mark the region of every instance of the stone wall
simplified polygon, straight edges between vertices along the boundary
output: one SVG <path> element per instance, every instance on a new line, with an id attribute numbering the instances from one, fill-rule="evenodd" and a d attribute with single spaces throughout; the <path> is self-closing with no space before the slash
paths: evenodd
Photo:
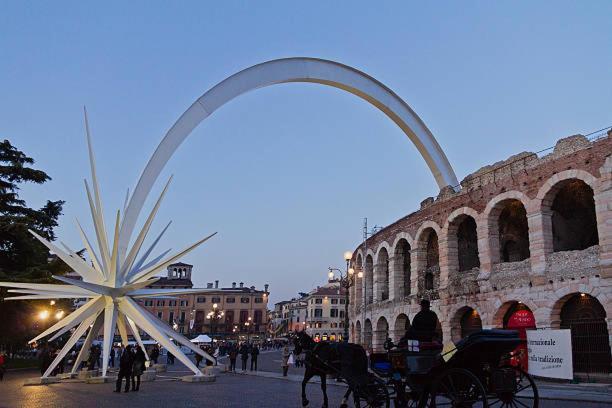
<path id="1" fill-rule="evenodd" d="M 522 302 L 532 310 L 540 327 L 558 327 L 560 309 L 569 296 L 576 293 L 586 293 L 596 297 L 608 314 L 608 326 L 612 325 L 612 136 L 610 132 L 607 137 L 591 142 L 579 135 L 559 140 L 552 152 L 542 157 L 526 152 L 478 170 L 462 180 L 462 191 L 456 192 L 451 188 L 442 189 L 438 197 L 424 199 L 419 209 L 384 228 L 368 240 L 366 255 L 360 245 L 355 251 L 353 260 L 368 255 L 377 263 L 380 249 L 384 247 L 389 254 L 395 254 L 396 244 L 404 238 L 411 247 L 411 294 L 407 296 L 396 285 L 405 285 L 403 278 L 395 275 L 403 270 L 392 256 L 389 261 L 389 279 L 390 299 L 363 307 L 351 307 L 349 315 L 353 324 L 359 321 L 362 328 L 366 319 L 375 327 L 378 320 L 384 318 L 393 334 L 396 318 L 406 315 L 410 321 L 419 309 L 419 298 L 429 298 L 442 323 L 442 331 L 448 340 L 453 325 L 460 320 L 457 314 L 471 307 L 479 313 L 484 327 L 498 327 L 509 302 Z M 593 189 L 599 244 L 583 250 L 553 252 L 551 203 L 558 185 L 566 180 L 580 180 Z M 528 258 L 518 262 L 504 262 L 500 257 L 500 240 L 498 227 L 499 205 L 511 199 L 518 200 L 525 207 L 529 242 Z M 479 267 L 459 272 L 457 228 L 458 220 L 468 216 L 474 219 L 477 231 Z M 427 263 L 425 242 L 433 229 L 438 237 L 439 265 L 434 267 L 434 290 L 425 290 L 424 279 Z M 362 298 L 364 288 L 361 284 L 360 291 L 351 291 L 351 304 L 355 305 L 356 296 Z"/>

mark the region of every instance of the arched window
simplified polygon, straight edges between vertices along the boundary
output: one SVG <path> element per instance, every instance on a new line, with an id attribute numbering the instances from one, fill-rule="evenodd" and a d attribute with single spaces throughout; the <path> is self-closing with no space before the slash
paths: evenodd
<path id="1" fill-rule="evenodd" d="M 599 243 L 593 192 L 591 187 L 581 180 L 572 179 L 561 182 L 551 206 L 552 216 L 553 251 L 583 250 Z"/>
<path id="2" fill-rule="evenodd" d="M 395 267 L 395 282 L 396 298 L 399 298 L 410 295 L 411 286 L 410 277 L 410 269 L 411 265 L 410 254 L 410 246 L 407 240 L 402 238 L 397 242 L 395 250 L 395 259 L 394 263 Z"/>
<path id="3" fill-rule="evenodd" d="M 387 250 L 385 248 L 381 248 L 378 255 L 378 259 L 376 271 L 377 273 L 377 278 L 376 280 L 378 284 L 377 297 L 378 300 L 385 300 L 389 299 L 389 259 Z"/>
<path id="4" fill-rule="evenodd" d="M 470 216 L 464 216 L 459 222 L 456 235 L 457 239 L 458 271 L 466 271 L 480 267 L 478 248 L 477 228 L 475 220 Z"/>
<path id="5" fill-rule="evenodd" d="M 526 211 L 521 201 L 514 199 L 508 199 L 499 203 L 498 230 L 499 237 L 500 259 L 503 262 L 514 262 L 521 261 L 530 257 L 529 244 L 528 225 Z"/>
<path id="6" fill-rule="evenodd" d="M 366 296 L 366 300 L 367 304 L 371 304 L 373 301 L 374 279 L 373 274 L 373 260 L 371 255 L 367 255 L 365 265 L 365 282 L 366 286 L 365 288 Z"/>

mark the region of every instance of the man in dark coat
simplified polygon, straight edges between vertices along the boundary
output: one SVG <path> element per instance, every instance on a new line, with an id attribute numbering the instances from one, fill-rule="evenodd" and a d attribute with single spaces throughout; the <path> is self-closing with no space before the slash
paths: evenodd
<path id="1" fill-rule="evenodd" d="M 233 346 L 230 346 L 229 356 L 230 362 L 230 372 L 236 373 L 236 361 L 238 353 L 237 347 L 235 345 L 231 345 Z"/>
<path id="2" fill-rule="evenodd" d="M 132 346 L 128 345 L 123 352 L 119 364 L 119 371 L 116 386 L 115 392 L 121 392 L 121 386 L 123 377 L 126 379 L 126 383 L 124 391 L 128 392 L 130 388 L 130 378 L 132 374 L 132 369 L 134 361 L 134 355 L 132 351 Z"/>
<path id="3" fill-rule="evenodd" d="M 242 367 L 242 371 L 246 371 L 247 369 L 247 362 L 249 355 L 249 347 L 247 343 L 243 343 L 241 347 L 239 352 L 241 356 Z"/>
<path id="4" fill-rule="evenodd" d="M 144 351 L 139 347 L 135 347 L 134 357 L 133 362 L 131 375 L 132 391 L 139 391 L 141 376 L 145 369 L 145 365 L 146 357 Z"/>
<path id="5" fill-rule="evenodd" d="M 430 310 L 430 302 L 424 298 L 420 303 L 421 307 L 421 311 L 416 314 L 411 325 L 406 334 L 400 341 L 399 345 L 401 346 L 406 344 L 406 340 L 410 339 L 413 340 L 417 340 L 425 342 L 431 342 L 435 336 L 437 327 L 439 322 L 436 313 Z"/>
<path id="6" fill-rule="evenodd" d="M 260 351 L 259 350 L 258 346 L 254 344 L 251 349 L 251 360 L 250 371 L 254 371 L 253 370 L 257 371 L 257 359 Z"/>

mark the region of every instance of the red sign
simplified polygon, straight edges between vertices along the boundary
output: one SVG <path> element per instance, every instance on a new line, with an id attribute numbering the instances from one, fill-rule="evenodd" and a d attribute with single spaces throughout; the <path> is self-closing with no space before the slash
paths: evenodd
<path id="1" fill-rule="evenodd" d="M 517 330 L 521 339 L 526 340 L 526 329 L 536 329 L 536 323 L 533 313 L 528 309 L 522 309 L 514 312 L 507 321 L 506 329 Z M 520 344 L 515 350 L 515 357 L 512 358 L 511 364 L 521 366 L 526 372 L 528 368 L 527 348 L 525 344 Z"/>

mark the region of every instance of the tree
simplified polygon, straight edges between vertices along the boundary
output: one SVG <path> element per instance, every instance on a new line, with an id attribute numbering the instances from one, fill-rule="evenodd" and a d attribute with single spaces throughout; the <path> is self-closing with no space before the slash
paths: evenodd
<path id="1" fill-rule="evenodd" d="M 50 257 L 48 249 L 32 236 L 27 230 L 31 229 L 49 240 L 55 240 L 54 229 L 58 224 L 58 218 L 61 214 L 64 201 L 48 201 L 41 209 L 34 209 L 27 206 L 25 201 L 19 197 L 19 185 L 27 182 L 42 184 L 50 180 L 49 176 L 43 171 L 32 168 L 34 160 L 13 146 L 7 139 L 0 143 L 0 281 L 13 281 L 52 282 L 51 275 L 65 273 L 70 269 L 61 260 Z M 3 301 L 7 294 L 7 288 L 0 288 L 0 314 L 3 320 L 0 332 L 0 344 L 9 349 L 21 348 L 32 333 L 32 317 L 36 307 L 36 302 L 26 301 Z"/>
<path id="2" fill-rule="evenodd" d="M 24 200 L 19 197 L 19 184 L 28 182 L 43 184 L 51 179 L 44 171 L 32 168 L 34 160 L 14 147 L 7 139 L 0 143 L 0 279 L 17 280 L 48 280 L 51 273 L 55 273 L 66 267 L 61 262 L 48 262 L 49 256 L 48 250 L 28 232 L 29 228 L 49 240 L 55 240 L 54 229 L 58 224 L 58 218 L 61 214 L 64 201 L 49 201 L 41 208 L 37 210 L 27 206 Z"/>

